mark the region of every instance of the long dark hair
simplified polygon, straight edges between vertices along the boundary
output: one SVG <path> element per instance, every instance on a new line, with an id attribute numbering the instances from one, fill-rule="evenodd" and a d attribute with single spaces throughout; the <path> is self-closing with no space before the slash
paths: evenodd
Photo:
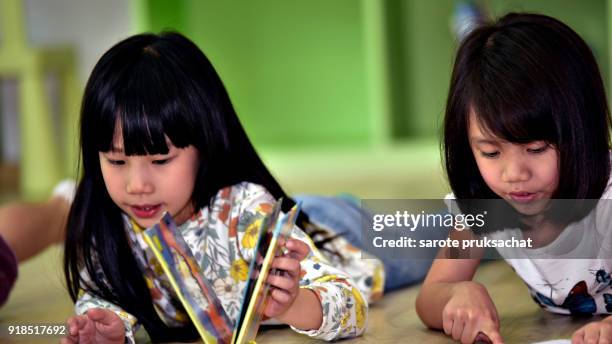
<path id="1" fill-rule="evenodd" d="M 556 148 L 559 155 L 559 185 L 553 197 L 559 199 L 599 199 L 605 190 L 610 174 L 610 116 L 603 84 L 595 58 L 586 43 L 569 27 L 556 19 L 543 15 L 523 13 L 510 13 L 496 21 L 480 25 L 461 42 L 454 65 L 446 107 L 443 141 L 444 163 L 451 188 L 457 199 L 484 199 L 499 198 L 486 184 L 477 167 L 468 139 L 469 114 L 472 110 L 484 129 L 500 139 L 519 144 L 542 140 Z"/>
<path id="2" fill-rule="evenodd" d="M 209 61 L 196 45 L 180 34 L 170 32 L 160 34 L 139 34 L 121 41 L 104 54 L 94 68 L 86 86 L 82 104 L 80 126 L 80 141 L 82 157 L 82 175 L 69 216 L 65 246 L 64 267 L 65 277 L 71 298 L 75 301 L 81 289 L 116 304 L 135 316 L 146 329 L 153 341 L 180 341 L 197 339 L 198 335 L 191 323 L 185 328 L 170 328 L 163 323 L 154 309 L 150 294 L 127 241 L 120 209 L 112 201 L 105 187 L 99 163 L 99 152 L 111 151 L 116 123 L 121 124 L 125 155 L 164 154 L 168 152 L 165 136 L 179 149 L 191 145 L 198 149 L 200 162 L 192 199 L 195 209 L 207 206 L 216 192 L 224 187 L 247 181 L 263 185 L 276 199 L 287 196 L 260 159 L 241 125 L 222 82 Z M 91 280 L 85 281 L 81 274 L 83 269 Z M 284 208 L 291 206 L 292 201 L 288 199 Z"/>

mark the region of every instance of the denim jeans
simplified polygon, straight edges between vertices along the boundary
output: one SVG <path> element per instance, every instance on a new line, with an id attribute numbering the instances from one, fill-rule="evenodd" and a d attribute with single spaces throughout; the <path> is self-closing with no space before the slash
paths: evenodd
<path id="1" fill-rule="evenodd" d="M 354 246 L 363 250 L 364 246 L 361 233 L 362 221 L 372 218 L 370 213 L 359 205 L 358 201 L 349 196 L 332 197 L 309 195 L 297 195 L 294 199 L 302 204 L 302 210 L 308 215 L 312 222 L 334 231 L 338 235 L 343 237 Z M 421 282 L 425 277 L 432 263 L 432 259 L 399 259 L 384 257 L 379 257 L 385 268 L 385 291 L 390 291 Z M 445 231 L 422 231 L 423 235 L 430 236 L 426 239 L 443 239 L 447 237 Z"/>

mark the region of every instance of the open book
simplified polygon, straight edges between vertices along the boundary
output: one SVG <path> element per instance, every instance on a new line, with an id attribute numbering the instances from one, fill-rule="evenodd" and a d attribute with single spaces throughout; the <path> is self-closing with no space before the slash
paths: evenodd
<path id="1" fill-rule="evenodd" d="M 203 340 L 206 344 L 215 343 L 253 343 L 260 325 L 268 297 L 269 285 L 265 282 L 269 274 L 280 273 L 270 268 L 273 258 L 283 253 L 281 243 L 285 241 L 291 232 L 299 211 L 299 205 L 294 206 L 286 215 L 280 212 L 282 199 L 277 202 L 272 211 L 262 222 L 255 250 L 255 258 L 251 262 L 239 317 L 236 322 L 227 316 L 213 287 L 203 274 L 190 249 L 179 232 L 171 216 L 167 212 L 159 223 L 145 231 L 143 237 L 159 261 L 173 288 Z"/>

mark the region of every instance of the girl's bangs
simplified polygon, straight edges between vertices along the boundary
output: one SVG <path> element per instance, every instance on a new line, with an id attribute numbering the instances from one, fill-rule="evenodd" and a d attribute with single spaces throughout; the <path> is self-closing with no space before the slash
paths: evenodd
<path id="1" fill-rule="evenodd" d="M 555 146 L 558 142 L 558 138 L 552 106 L 542 101 L 550 98 L 546 95 L 541 96 L 536 93 L 541 91 L 527 82 L 487 83 L 487 79 L 472 84 L 471 90 L 475 90 L 469 98 L 468 107 L 466 115 L 473 111 L 483 130 L 490 135 L 508 142 L 523 144 L 535 141 L 545 141 Z M 495 77 L 488 80 L 500 80 Z"/>
<path id="2" fill-rule="evenodd" d="M 123 152 L 127 155 L 167 154 L 169 150 L 167 139 L 177 148 L 183 148 L 194 143 L 193 130 L 193 125 L 190 120 L 189 110 L 180 105 L 185 103 L 180 96 L 191 93 L 180 89 L 180 82 L 160 64 L 155 62 L 156 57 L 145 55 L 133 68 L 126 68 L 127 72 L 120 76 L 114 84 L 116 89 L 109 92 L 111 96 L 100 106 L 99 128 L 98 151 L 106 152 L 119 148 L 123 148 Z M 118 124 L 120 126 L 123 143 L 123 147 L 114 147 L 114 141 Z M 156 66 L 146 65 L 152 63 Z"/>

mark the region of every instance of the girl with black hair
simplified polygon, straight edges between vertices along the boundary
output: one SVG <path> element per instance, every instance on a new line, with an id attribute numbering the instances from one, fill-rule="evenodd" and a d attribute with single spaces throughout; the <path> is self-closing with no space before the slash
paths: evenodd
<path id="1" fill-rule="evenodd" d="M 157 223 L 165 210 L 172 215 L 209 281 L 217 290 L 226 313 L 236 320 L 259 225 L 277 199 L 286 195 L 259 158 L 242 127 L 221 81 L 207 58 L 191 41 L 178 33 L 164 33 L 159 35 L 145 34 L 133 36 L 118 43 L 101 57 L 87 82 L 81 111 L 80 140 L 82 159 L 82 173 L 68 219 L 64 264 L 65 278 L 78 315 L 69 320 L 69 335 L 63 342 L 132 342 L 136 324 L 143 324 L 153 342 L 197 340 L 198 335 L 151 252 L 142 239 L 142 230 Z M 360 290 L 348 275 L 327 263 L 308 236 L 297 225 L 286 245 L 288 253 L 274 260 L 273 267 L 287 272 L 282 275 L 270 276 L 267 282 L 274 287 L 264 315 L 289 325 L 298 332 L 326 340 L 357 336 L 365 330 L 368 305 Z M 283 209 L 292 205 L 290 199 Z"/>
<path id="2" fill-rule="evenodd" d="M 511 13 L 496 21 L 479 26 L 461 42 L 455 61 L 446 108 L 443 143 L 446 170 L 453 193 L 448 199 L 455 199 L 462 213 L 469 213 L 478 199 L 504 205 L 486 232 L 494 239 L 523 238 L 534 242 L 532 249 L 498 248 L 499 252 L 526 283 L 533 299 L 542 307 L 552 312 L 566 314 L 612 314 L 612 290 L 609 275 L 612 270 L 612 208 L 604 199 L 612 198 L 610 183 L 610 117 L 603 83 L 595 59 L 586 43 L 570 28 L 556 19 L 544 15 Z M 472 280 L 484 250 L 471 250 L 467 259 L 442 259 L 458 255 L 451 249 L 442 249 L 426 277 L 416 303 L 417 311 L 424 324 L 435 329 L 443 329 L 446 334 L 463 343 L 472 343 L 481 332 L 494 343 L 501 343 L 499 318 L 494 304 L 484 286 Z M 612 341 L 612 316 L 583 326 L 573 336 L 573 343 L 608 343 Z M 453 231 L 450 238 L 470 240 L 478 235 L 471 231 Z M 573 201 L 565 204 L 560 199 Z"/>

